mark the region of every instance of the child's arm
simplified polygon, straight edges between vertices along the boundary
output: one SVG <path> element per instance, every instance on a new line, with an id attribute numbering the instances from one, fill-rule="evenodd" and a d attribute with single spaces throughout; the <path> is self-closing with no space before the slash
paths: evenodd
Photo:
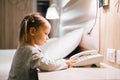
<path id="1" fill-rule="evenodd" d="M 31 64 L 32 64 L 32 68 L 38 68 L 43 71 L 53 71 L 58 70 L 67 69 L 69 66 L 70 68 L 70 66 L 67 61 L 63 59 L 57 60 L 48 59 L 47 57 L 42 54 L 35 53 L 34 55 L 33 53 Z"/>

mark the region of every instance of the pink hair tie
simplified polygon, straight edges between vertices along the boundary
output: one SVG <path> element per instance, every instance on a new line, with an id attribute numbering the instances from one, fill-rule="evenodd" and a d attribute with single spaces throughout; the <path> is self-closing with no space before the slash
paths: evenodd
<path id="1" fill-rule="evenodd" d="M 25 23 L 28 23 L 29 20 L 28 19 L 24 19 Z"/>

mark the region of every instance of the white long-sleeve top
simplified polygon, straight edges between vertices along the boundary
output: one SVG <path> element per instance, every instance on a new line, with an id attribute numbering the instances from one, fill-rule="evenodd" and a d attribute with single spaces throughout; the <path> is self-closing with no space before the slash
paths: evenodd
<path id="1" fill-rule="evenodd" d="M 65 60 L 62 59 L 58 60 L 54 60 L 50 59 L 43 54 L 39 48 L 28 45 L 24 45 L 26 46 L 20 47 L 18 48 L 14 56 L 10 72 L 9 71 L 9 75 L 8 80 L 38 80 L 37 71 L 38 68 L 41 71 L 52 71 L 66 69 L 68 67 L 66 63 L 65 64 Z M 56 53 L 57 55 L 57 52 Z"/>

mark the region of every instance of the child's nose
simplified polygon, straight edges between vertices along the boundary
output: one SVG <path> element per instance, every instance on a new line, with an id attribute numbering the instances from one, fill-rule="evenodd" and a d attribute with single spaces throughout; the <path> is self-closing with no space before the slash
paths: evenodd
<path id="1" fill-rule="evenodd" d="M 46 40 L 48 40 L 50 38 L 47 36 Z"/>

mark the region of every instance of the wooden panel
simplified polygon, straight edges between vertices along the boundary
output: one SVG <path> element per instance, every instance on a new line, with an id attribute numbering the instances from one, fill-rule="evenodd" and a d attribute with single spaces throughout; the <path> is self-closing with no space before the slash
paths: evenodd
<path id="1" fill-rule="evenodd" d="M 115 50 L 119 50 L 120 48 L 120 22 L 119 24 L 120 18 L 120 12 L 118 12 L 116 8 L 117 8 L 114 3 L 116 3 L 117 0 L 109 0 L 110 2 L 109 7 L 107 7 L 101 8 L 101 12 L 100 15 L 101 13 L 100 24 L 100 52 L 104 54 L 105 58 L 105 62 L 115 67 L 116 67 L 120 68 L 120 65 L 116 64 L 116 62 L 114 63 L 107 61 L 106 58 L 107 48 L 114 48 Z M 118 4 L 120 5 L 119 2 Z"/>
<path id="2" fill-rule="evenodd" d="M 0 23 L 1 21 L 0 28 L 0 48 L 16 48 L 18 44 L 18 37 L 19 29 L 20 25 L 19 27 L 21 21 L 26 14 L 30 12 L 32 12 L 32 8 L 33 8 L 32 4 L 33 4 L 32 0 L 21 0 L 23 1 L 19 0 L 0 0 L 0 7 L 1 5 L 0 10 L 1 10 L 0 17 Z"/>

